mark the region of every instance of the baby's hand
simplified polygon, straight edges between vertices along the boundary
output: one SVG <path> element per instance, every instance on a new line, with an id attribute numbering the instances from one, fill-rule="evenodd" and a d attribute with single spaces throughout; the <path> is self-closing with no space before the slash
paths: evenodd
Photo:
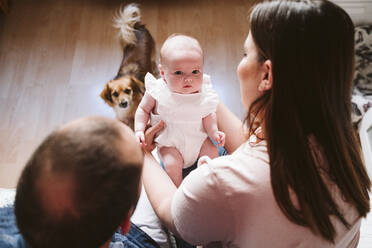
<path id="1" fill-rule="evenodd" d="M 225 134 L 221 131 L 217 131 L 214 133 L 213 134 L 211 138 L 215 141 L 217 142 L 218 146 L 224 146 L 225 142 Z"/>
<path id="2" fill-rule="evenodd" d="M 135 134 L 137 141 L 139 144 L 145 144 L 145 142 L 144 131 L 136 131 Z"/>

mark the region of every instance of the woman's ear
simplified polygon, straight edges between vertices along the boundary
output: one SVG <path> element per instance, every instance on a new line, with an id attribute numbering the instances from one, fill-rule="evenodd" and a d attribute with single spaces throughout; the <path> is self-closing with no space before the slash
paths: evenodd
<path id="1" fill-rule="evenodd" d="M 266 60 L 262 65 L 263 68 L 262 77 L 261 81 L 259 85 L 258 90 L 263 92 L 264 91 L 270 90 L 272 87 L 273 80 L 272 75 L 272 64 L 271 60 Z"/>

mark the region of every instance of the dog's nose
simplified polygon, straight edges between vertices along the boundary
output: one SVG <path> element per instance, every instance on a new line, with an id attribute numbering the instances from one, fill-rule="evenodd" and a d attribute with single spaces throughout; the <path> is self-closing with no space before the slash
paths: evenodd
<path id="1" fill-rule="evenodd" d="M 126 101 L 122 101 L 119 105 L 120 107 L 125 108 L 128 106 L 128 102 Z"/>

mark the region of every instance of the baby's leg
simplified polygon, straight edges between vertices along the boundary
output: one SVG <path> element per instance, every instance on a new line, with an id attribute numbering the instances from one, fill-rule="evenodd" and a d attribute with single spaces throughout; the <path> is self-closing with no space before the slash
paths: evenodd
<path id="1" fill-rule="evenodd" d="M 160 156 L 165 168 L 165 170 L 176 186 L 177 187 L 181 184 L 182 180 L 182 172 L 184 161 L 182 156 L 180 152 L 174 147 L 161 147 L 159 151 Z"/>
<path id="2" fill-rule="evenodd" d="M 202 145 L 200 150 L 199 157 L 206 155 L 207 156 L 213 159 L 214 158 L 218 157 L 218 149 L 212 142 L 209 138 L 208 136 Z"/>

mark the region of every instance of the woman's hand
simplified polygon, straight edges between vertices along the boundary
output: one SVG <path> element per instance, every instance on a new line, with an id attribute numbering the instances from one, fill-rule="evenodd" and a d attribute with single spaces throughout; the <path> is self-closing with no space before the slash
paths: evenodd
<path id="1" fill-rule="evenodd" d="M 164 128 L 164 122 L 161 120 L 160 122 L 146 129 L 144 135 L 144 141 L 146 141 L 140 144 L 145 151 L 150 152 L 154 149 L 156 145 L 154 141 L 156 134 Z"/>

